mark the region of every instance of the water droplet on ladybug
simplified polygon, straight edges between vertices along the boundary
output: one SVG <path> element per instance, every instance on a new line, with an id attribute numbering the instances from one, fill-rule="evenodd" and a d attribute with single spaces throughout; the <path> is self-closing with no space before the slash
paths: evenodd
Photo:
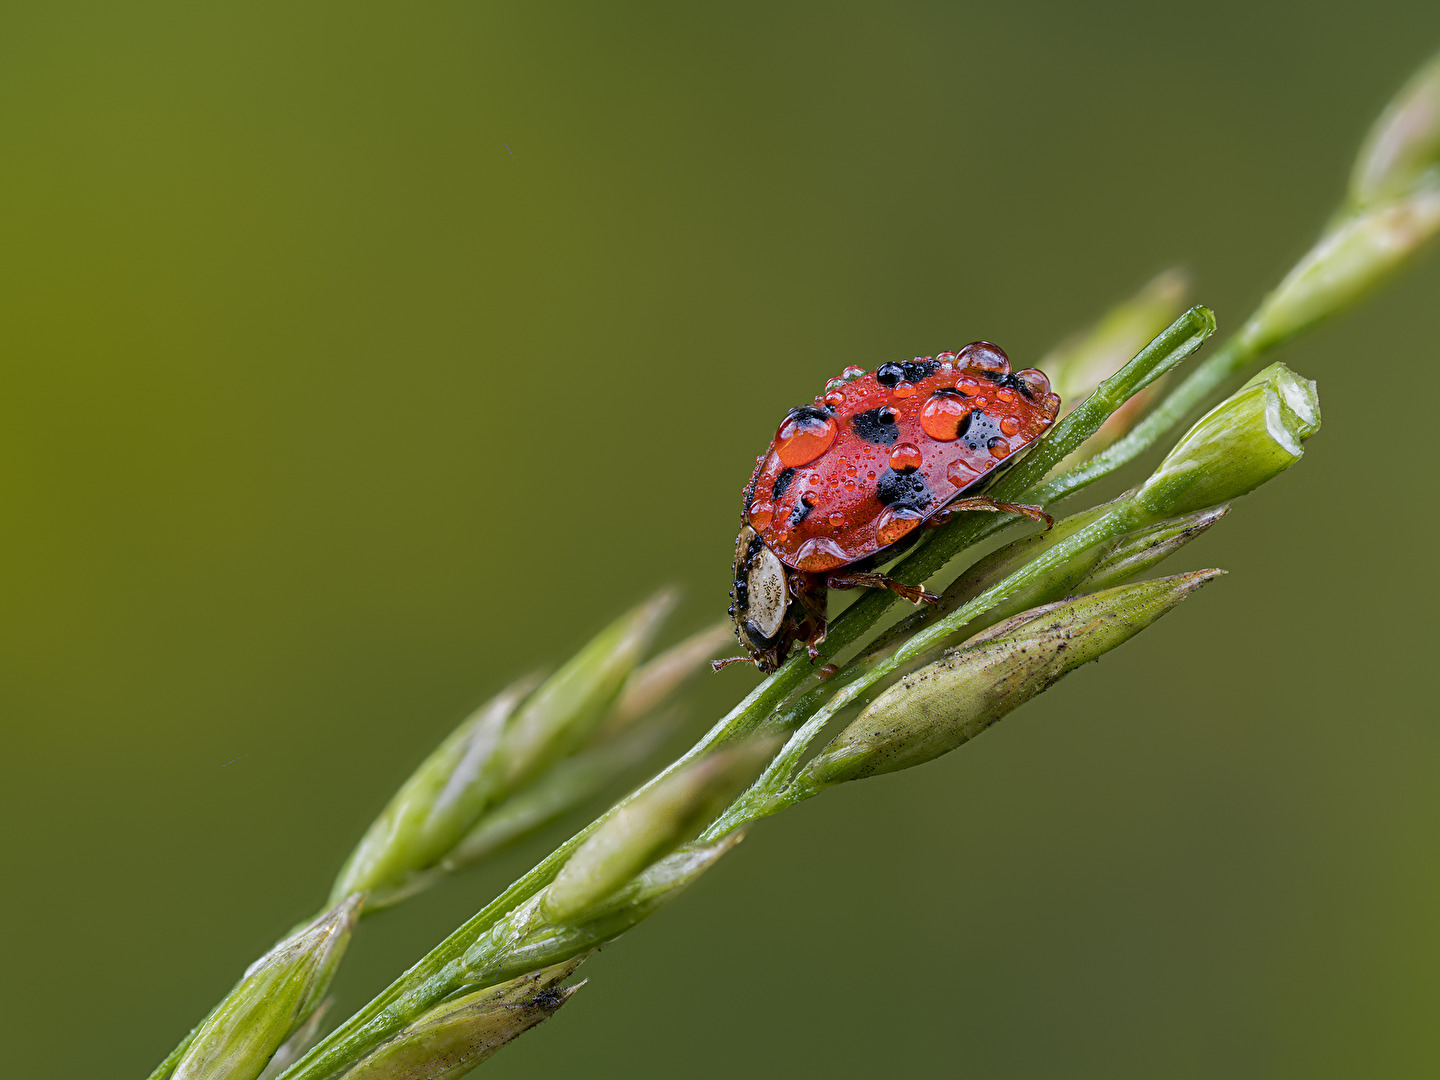
<path id="1" fill-rule="evenodd" d="M 1008 456 L 1011 452 L 1011 448 L 1008 441 L 1001 437 L 997 436 L 991 438 L 987 444 L 991 454 L 998 459 L 1002 459 Z"/>
<path id="2" fill-rule="evenodd" d="M 998 401 L 1007 403 L 1011 403 L 1015 401 L 1016 397 L 1014 392 L 1008 389 L 1000 389 L 996 395 Z"/>
<path id="3" fill-rule="evenodd" d="M 824 404 L 832 408 L 838 408 L 843 405 L 845 398 L 844 394 L 838 391 L 834 391 L 826 394 L 823 400 Z"/>
<path id="4" fill-rule="evenodd" d="M 1007 374 L 1010 370 L 1008 358 L 1002 349 L 990 342 L 978 341 L 965 346 L 957 355 L 957 360 L 966 366 L 980 371 L 998 374 Z"/>
<path id="5" fill-rule="evenodd" d="M 876 521 L 876 540 L 882 546 L 887 546 L 895 543 L 913 531 L 921 523 L 921 516 L 913 511 L 887 508 Z"/>
<path id="6" fill-rule="evenodd" d="M 1058 414 L 1061 403 L 1059 396 L 1052 393 L 1044 396 L 1041 402 L 1042 407 L 1048 417 L 1052 419 Z"/>
<path id="7" fill-rule="evenodd" d="M 834 540 L 824 537 L 814 537 L 801 545 L 796 554 L 796 568 L 808 573 L 824 572 L 854 561 Z"/>
<path id="8" fill-rule="evenodd" d="M 827 393 L 835 391 L 844 385 L 845 381 L 843 378 L 837 376 L 830 379 L 826 382 L 825 387 Z"/>
<path id="9" fill-rule="evenodd" d="M 851 480 L 847 480 L 844 484 L 844 489 L 847 491 L 854 491 L 856 487 L 855 481 Z M 873 474 L 871 474 L 871 475 L 873 479 Z"/>
<path id="10" fill-rule="evenodd" d="M 862 377 L 866 374 L 865 369 L 857 366 L 851 365 L 843 369 L 841 377 L 846 383 Z"/>
<path id="11" fill-rule="evenodd" d="M 866 473 L 867 480 L 874 481 L 876 478 L 876 473 L 872 470 Z"/>
<path id="12" fill-rule="evenodd" d="M 913 384 L 902 381 L 895 386 L 892 391 L 892 395 L 897 398 L 908 398 L 914 396 L 917 392 L 916 388 Z"/>
<path id="13" fill-rule="evenodd" d="M 818 410 L 809 407 L 791 410 L 777 432 L 775 446 L 777 455 L 785 466 L 793 468 L 809 464 L 824 454 L 835 441 L 838 431 L 837 421 Z"/>
<path id="14" fill-rule="evenodd" d="M 952 367 L 956 357 L 956 353 L 949 351 L 943 351 L 935 355 L 934 360 L 942 366 L 951 365 Z"/>
<path id="15" fill-rule="evenodd" d="M 858 474 L 857 466 L 851 465 L 845 469 L 846 476 L 853 478 Z"/>
<path id="16" fill-rule="evenodd" d="M 973 395 L 978 389 L 979 385 L 975 378 L 968 376 L 964 376 L 958 381 L 957 386 L 961 393 L 967 395 Z"/>
<path id="17" fill-rule="evenodd" d="M 970 406 L 962 399 L 950 394 L 935 394 L 930 397 L 921 409 L 920 420 L 922 430 L 930 437 L 939 441 L 954 441 L 958 436 L 959 426 L 970 411 Z"/>
<path id="18" fill-rule="evenodd" d="M 1043 399 L 1051 393 L 1051 385 L 1047 376 L 1037 369 L 1029 368 L 1017 372 L 1015 377 L 1024 387 L 1030 397 L 1038 401 Z"/>
<path id="19" fill-rule="evenodd" d="M 1004 435 L 1009 436 L 1014 436 L 1019 432 L 1021 424 L 1018 418 L 1013 416 L 1002 418 L 1000 424 L 1000 428 Z"/>
<path id="20" fill-rule="evenodd" d="M 828 520 L 829 525 L 834 528 L 842 528 L 845 524 L 845 520 L 843 515 L 837 511 L 829 515 Z"/>
<path id="21" fill-rule="evenodd" d="M 951 463 L 947 471 L 947 479 L 959 489 L 967 488 L 975 481 L 977 473 L 965 460 L 957 460 Z"/>
<path id="22" fill-rule="evenodd" d="M 888 458 L 889 466 L 896 472 L 902 473 L 914 471 L 920 467 L 923 462 L 921 451 L 915 445 L 908 443 L 899 443 L 891 451 Z"/>

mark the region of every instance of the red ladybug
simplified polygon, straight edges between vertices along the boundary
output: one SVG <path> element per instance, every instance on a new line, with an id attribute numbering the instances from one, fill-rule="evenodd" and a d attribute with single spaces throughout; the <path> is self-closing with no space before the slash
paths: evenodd
<path id="1" fill-rule="evenodd" d="M 921 588 L 902 584 L 872 569 L 913 542 L 919 528 L 966 510 L 1006 511 L 1050 522 L 1040 508 L 960 495 L 1014 459 L 1054 421 L 1061 403 L 1043 372 L 1030 368 L 1012 374 L 1006 354 L 990 342 L 974 342 L 958 352 L 881 365 L 872 375 L 850 366 L 810 405 L 789 410 L 744 491 L 743 525 L 737 541 L 730 613 L 747 656 L 716 663 L 750 660 L 768 674 L 783 662 L 795 641 L 804 640 L 813 659 L 826 632 L 826 597 L 828 588 L 884 587 L 915 603 L 937 600 Z"/>

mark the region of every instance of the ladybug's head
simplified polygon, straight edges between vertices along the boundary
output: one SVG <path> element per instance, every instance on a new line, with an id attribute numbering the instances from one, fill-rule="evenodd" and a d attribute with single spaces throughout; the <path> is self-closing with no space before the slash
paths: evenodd
<path id="1" fill-rule="evenodd" d="M 737 637 L 753 662 L 766 674 L 776 671 L 796 637 L 796 624 L 789 616 L 791 597 L 787 568 L 748 523 L 741 528 L 737 543 L 729 613 L 734 621 Z"/>

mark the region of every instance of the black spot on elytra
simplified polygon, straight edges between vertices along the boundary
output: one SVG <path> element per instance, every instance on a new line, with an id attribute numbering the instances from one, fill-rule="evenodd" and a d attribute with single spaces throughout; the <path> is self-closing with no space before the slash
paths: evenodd
<path id="1" fill-rule="evenodd" d="M 961 422 L 958 429 L 958 436 L 971 451 L 988 450 L 992 439 L 1004 436 L 997 422 L 982 410 L 977 409 L 969 413 Z"/>
<path id="2" fill-rule="evenodd" d="M 875 373 L 876 380 L 879 384 L 888 387 L 894 387 L 901 382 L 916 383 L 930 376 L 937 369 L 934 361 L 922 360 L 908 362 L 889 362 L 880 366 Z"/>
<path id="3" fill-rule="evenodd" d="M 781 499 L 790 486 L 797 472 L 796 468 L 788 467 L 778 474 L 773 484 L 772 495 L 775 500 Z"/>
<path id="4" fill-rule="evenodd" d="M 997 386 L 1017 391 L 1029 400 L 1034 400 L 1034 395 L 1026 383 L 1018 378 L 1014 373 L 1006 373 L 988 372 L 981 372 L 982 377 L 994 382 Z"/>
<path id="5" fill-rule="evenodd" d="M 817 423 L 827 423 L 830 414 L 825 409 L 815 406 L 802 406 L 790 409 L 786 415 L 785 422 L 795 421 L 805 425 Z"/>
<path id="6" fill-rule="evenodd" d="M 852 426 L 857 436 L 870 443 L 886 445 L 893 444 L 899 436 L 895 412 L 888 407 L 880 407 L 855 414 L 852 420 Z"/>
<path id="7" fill-rule="evenodd" d="M 904 379 L 904 368 L 902 364 L 897 362 L 889 362 L 882 365 L 876 370 L 875 377 L 879 384 L 888 387 L 893 387 Z"/>
<path id="8" fill-rule="evenodd" d="M 932 502 L 932 496 L 922 476 L 917 472 L 900 473 L 888 468 L 881 475 L 877 482 L 877 497 L 884 506 L 921 513 Z"/>
<path id="9" fill-rule="evenodd" d="M 810 513 L 815 503 L 810 496 L 802 496 L 797 502 L 790 515 L 789 524 L 792 528 L 798 526 Z"/>

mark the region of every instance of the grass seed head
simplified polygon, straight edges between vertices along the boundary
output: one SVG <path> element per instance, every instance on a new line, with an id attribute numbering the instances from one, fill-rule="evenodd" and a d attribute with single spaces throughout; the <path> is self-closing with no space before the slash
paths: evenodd
<path id="1" fill-rule="evenodd" d="M 1124 586 L 1027 611 L 985 631 L 888 688 L 804 767 L 796 782 L 804 790 L 815 790 L 850 780 L 909 768 L 939 757 L 971 739 L 1074 668 L 1111 650 L 1149 625 L 1221 571 L 1208 570 Z"/>
<path id="2" fill-rule="evenodd" d="M 171 1076 L 171 1080 L 255 1080 L 291 1034 L 319 1006 L 349 940 L 363 898 L 355 894 L 289 936 L 253 964 L 236 987 L 203 1022 Z"/>

